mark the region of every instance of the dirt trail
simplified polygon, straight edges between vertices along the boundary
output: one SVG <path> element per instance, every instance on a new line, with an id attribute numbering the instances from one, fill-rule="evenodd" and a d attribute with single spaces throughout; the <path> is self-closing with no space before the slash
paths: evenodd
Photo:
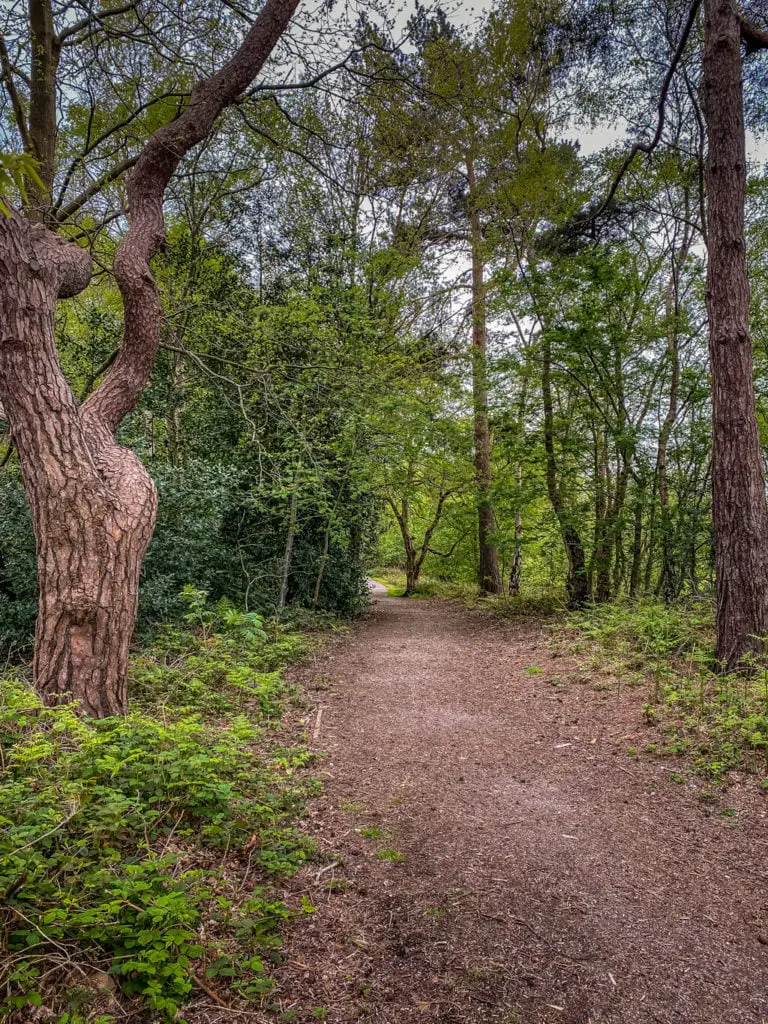
<path id="1" fill-rule="evenodd" d="M 531 622 L 502 623 L 449 602 L 382 598 L 373 616 L 306 670 L 309 693 L 323 709 L 316 741 L 325 754 L 326 794 L 314 807 L 310 828 L 326 850 L 339 850 L 344 867 L 303 876 L 317 913 L 291 933 L 281 980 L 283 1004 L 295 1002 L 303 1012 L 323 1007 L 331 1024 L 371 1020 L 382 1024 L 499 1022 L 581 1024 L 731 1024 L 768 1021 L 767 802 L 753 781 L 733 784 L 719 805 L 701 801 L 702 780 L 677 781 L 681 763 L 626 754 L 658 738 L 641 720 L 642 691 L 600 691 L 575 664 L 551 655 L 548 637 Z"/>

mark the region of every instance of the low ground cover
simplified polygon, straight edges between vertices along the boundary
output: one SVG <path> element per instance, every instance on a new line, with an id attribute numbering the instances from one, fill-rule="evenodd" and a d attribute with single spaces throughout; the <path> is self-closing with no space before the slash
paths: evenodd
<path id="1" fill-rule="evenodd" d="M 1 900 L 0 1018 L 25 1021 L 41 1006 L 45 1019 L 67 1024 L 97 1020 L 103 1024 L 129 1011 L 159 1019 L 183 1019 L 183 1005 L 195 994 L 235 1007 L 269 999 L 271 963 L 279 958 L 281 925 L 303 909 L 286 905 L 276 894 L 276 885 L 313 855 L 312 845 L 296 825 L 305 801 L 318 788 L 307 767 L 312 757 L 295 729 L 289 736 L 280 726 L 285 709 L 299 698 L 280 670 L 308 651 L 308 636 L 223 604 L 209 609 L 203 593 L 187 588 L 188 613 L 183 627 L 163 627 L 131 660 L 131 710 L 127 717 L 96 721 L 79 719 L 75 707 L 43 708 L 22 671 L 6 671 L 0 680 L 0 886 Z"/>

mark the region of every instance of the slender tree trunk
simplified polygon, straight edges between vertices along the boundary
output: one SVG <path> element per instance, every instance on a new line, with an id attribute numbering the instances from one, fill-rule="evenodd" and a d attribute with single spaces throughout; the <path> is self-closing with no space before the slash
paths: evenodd
<path id="1" fill-rule="evenodd" d="M 57 73 L 61 47 L 54 30 L 53 10 L 50 0 L 29 0 L 30 52 L 30 96 L 28 148 L 37 162 L 37 171 L 40 182 L 29 181 L 27 189 L 27 212 L 30 218 L 37 221 L 44 221 L 51 205 L 55 168 L 55 153 L 57 130 L 56 108 L 57 96 Z"/>
<path id="2" fill-rule="evenodd" d="M 323 580 L 328 559 L 331 528 L 331 520 L 329 519 L 324 532 L 322 552 L 319 562 L 318 572 L 316 578 L 311 607 L 314 612 L 317 608 Z"/>
<path id="3" fill-rule="evenodd" d="M 610 500 L 610 471 L 608 460 L 607 444 L 604 431 L 595 430 L 595 519 L 593 551 L 592 555 L 594 600 L 600 604 L 610 600 L 611 549 L 609 539 L 608 507 Z"/>
<path id="4" fill-rule="evenodd" d="M 495 515 L 490 493 L 492 482 L 490 429 L 489 425 L 488 392 L 486 288 L 484 277 L 483 240 L 480 216 L 476 206 L 476 183 L 472 158 L 467 157 L 470 211 L 470 233 L 472 264 L 472 367 L 475 466 L 478 500 L 479 586 L 482 593 L 497 594 L 501 591 L 497 546 L 494 539 L 496 530 Z"/>
<path id="5" fill-rule="evenodd" d="M 648 520 L 646 556 L 643 586 L 643 593 L 648 596 L 652 591 L 652 581 L 656 544 L 656 531 L 655 527 L 656 519 L 656 481 L 654 478 L 654 485 L 651 493 L 650 508 Z"/>
<path id="6" fill-rule="evenodd" d="M 289 506 L 289 520 L 283 559 L 283 565 L 281 579 L 281 583 L 277 605 L 278 610 L 282 610 L 286 604 L 294 543 L 296 531 L 298 498 L 298 487 L 295 483 L 291 496 Z"/>
<path id="7" fill-rule="evenodd" d="M 568 562 L 566 586 L 569 607 L 580 607 L 589 600 L 590 592 L 585 552 L 581 536 L 568 515 L 557 478 L 557 466 L 554 441 L 554 416 L 551 379 L 551 343 L 548 333 L 544 328 L 542 332 L 542 390 L 544 417 L 544 435 L 546 458 L 546 474 L 548 495 L 559 524 Z"/>
<path id="8" fill-rule="evenodd" d="M 708 133 L 706 176 L 708 203 L 708 239 L 707 300 L 712 388 L 712 443 L 713 523 L 715 543 L 717 657 L 723 669 L 734 670 L 745 655 L 764 648 L 760 640 L 768 631 L 768 523 L 763 466 L 756 417 L 752 370 L 752 347 L 748 324 L 749 296 L 744 225 L 746 169 L 740 22 L 733 0 L 704 0 L 705 24 L 702 66 L 702 98 Z"/>
<path id="9" fill-rule="evenodd" d="M 518 460 L 516 464 L 516 482 L 518 493 L 518 507 L 515 515 L 514 548 L 512 564 L 509 579 L 509 595 L 514 597 L 519 596 L 521 588 L 523 557 L 523 525 L 522 512 L 519 506 L 520 496 L 522 488 L 522 463 Z"/>
<path id="10" fill-rule="evenodd" d="M 612 598 L 616 599 L 620 590 L 626 565 L 623 541 L 624 529 L 624 514 L 628 484 L 630 464 L 632 454 L 623 448 L 620 457 L 620 464 L 617 474 L 611 520 L 611 535 L 614 549 L 613 560 Z"/>
<path id="11" fill-rule="evenodd" d="M 642 544 L 643 530 L 643 495 L 641 491 L 636 497 L 634 513 L 632 556 L 629 585 L 629 596 L 633 599 L 637 597 L 639 588 L 642 568 L 642 558 L 643 548 Z"/>
<path id="12" fill-rule="evenodd" d="M 686 226 L 679 253 L 672 252 L 672 268 L 665 296 L 665 309 L 667 321 L 667 349 L 670 361 L 670 380 L 667 412 L 659 434 L 656 464 L 656 479 L 659 498 L 661 543 L 661 565 L 658 590 L 667 604 L 675 599 L 679 591 L 673 557 L 673 527 L 670 510 L 669 487 L 667 466 L 669 442 L 677 419 L 680 375 L 679 342 L 680 273 L 687 257 L 691 241 L 691 236 Z"/>

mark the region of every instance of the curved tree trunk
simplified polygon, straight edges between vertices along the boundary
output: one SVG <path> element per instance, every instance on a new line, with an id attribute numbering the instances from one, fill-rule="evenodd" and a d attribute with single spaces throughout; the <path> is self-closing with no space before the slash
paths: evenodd
<path id="1" fill-rule="evenodd" d="M 90 281 L 90 258 L 43 228 L 15 216 L 0 219 L 0 267 L 5 281 L 0 297 L 0 394 L 13 431 L 25 489 L 31 507 L 38 555 L 39 605 L 33 674 L 39 691 L 49 704 L 68 696 L 79 701 L 83 712 L 100 717 L 125 710 L 127 653 L 135 622 L 140 568 L 154 525 L 156 498 L 154 484 L 134 454 L 118 446 L 108 432 L 87 429 L 73 395 L 59 367 L 53 334 L 56 297 L 76 294 Z"/>
<path id="2" fill-rule="evenodd" d="M 734 670 L 746 654 L 764 649 L 760 639 L 768 633 L 768 517 L 763 466 L 756 416 L 752 371 L 752 347 L 748 324 L 749 297 L 744 224 L 746 169 L 740 20 L 733 0 L 705 0 L 705 33 L 702 66 L 702 97 L 708 135 L 706 174 L 708 205 L 707 305 L 710 331 L 709 345 L 712 380 L 712 466 L 717 608 L 717 657 L 723 669 Z"/>
<path id="3" fill-rule="evenodd" d="M 55 44 L 51 42 L 50 5 L 33 0 L 31 10 L 33 43 L 40 42 L 33 60 L 33 101 L 30 105 L 32 149 L 43 147 L 43 190 L 33 197 L 28 217 L 0 215 L 0 408 L 9 421 L 32 514 L 37 546 L 40 595 L 34 670 L 37 687 L 48 703 L 71 694 L 87 714 L 103 716 L 127 711 L 127 653 L 135 622 L 141 564 L 155 524 L 156 488 L 136 457 L 113 440 L 121 420 L 135 408 L 147 383 L 159 346 L 162 312 L 149 262 L 164 240 L 163 199 L 168 182 L 184 156 L 209 134 L 219 113 L 239 97 L 260 70 L 298 5 L 298 0 L 267 0 L 239 49 L 217 74 L 198 82 L 182 115 L 150 136 L 127 183 L 130 226 L 116 254 L 114 268 L 125 311 L 123 344 L 100 385 L 80 407 L 62 371 L 54 339 L 55 300 L 76 295 L 91 281 L 90 256 L 32 220 L 42 218 L 50 190 L 55 122 Z M 47 105 L 37 110 L 41 92 Z"/>

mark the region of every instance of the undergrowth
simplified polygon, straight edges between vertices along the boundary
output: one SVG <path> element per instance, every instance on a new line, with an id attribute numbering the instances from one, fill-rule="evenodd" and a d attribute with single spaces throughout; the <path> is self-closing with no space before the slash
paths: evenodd
<path id="1" fill-rule="evenodd" d="M 294 695 L 279 670 L 302 653 L 307 641 L 300 635 L 224 604 L 208 609 L 203 593 L 187 588 L 189 611 L 185 628 L 165 628 L 131 660 L 131 710 L 127 717 L 83 721 L 72 706 L 44 708 L 24 677 L 10 673 L 0 679 L 0 891 L 1 897 L 0 1019 L 27 1021 L 32 1008 L 43 1005 L 60 1024 L 119 1019 L 128 1004 L 132 1015 L 146 1010 L 154 1020 L 183 1019 L 181 1008 L 192 994 L 204 992 L 228 1003 L 264 999 L 270 989 L 269 966 L 278 956 L 281 923 L 295 914 L 273 892 L 274 881 L 295 872 L 313 851 L 294 823 L 315 784 L 302 770 L 311 757 L 305 747 L 281 745 L 277 729 L 284 707 Z"/>
<path id="2" fill-rule="evenodd" d="M 630 605 L 594 605 L 571 615 L 556 628 L 566 628 L 565 646 L 572 652 L 590 658 L 592 666 L 619 682 L 651 681 L 650 692 L 643 709 L 647 722 L 658 725 L 666 740 L 659 754 L 688 754 L 696 772 L 717 780 L 736 767 L 768 776 L 768 667 L 756 663 L 740 674 L 719 674 L 715 669 L 713 612 L 709 605 L 701 602 L 669 606 L 648 602 Z"/>

